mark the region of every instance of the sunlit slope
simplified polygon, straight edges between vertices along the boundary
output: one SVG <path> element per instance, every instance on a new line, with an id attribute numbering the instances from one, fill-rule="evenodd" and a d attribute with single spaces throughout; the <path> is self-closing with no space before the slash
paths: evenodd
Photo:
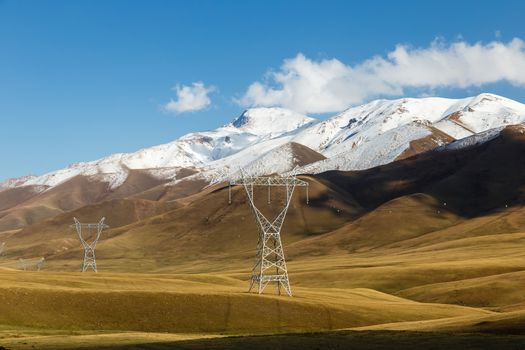
<path id="1" fill-rule="evenodd" d="M 84 176 L 77 176 L 46 191 L 42 192 L 42 187 L 34 186 L 9 189 L 0 192 L 0 231 L 26 227 L 32 224 L 41 222 L 47 219 L 68 211 L 76 210 L 87 205 L 92 205 L 112 199 L 123 199 L 141 193 L 146 190 L 166 182 L 166 180 L 160 180 L 141 170 L 129 171 L 126 181 L 116 189 L 112 189 L 108 183 Z"/>
<path id="2" fill-rule="evenodd" d="M 76 232 L 72 227 L 74 216 L 82 222 L 98 222 L 102 217 L 106 217 L 106 222 L 110 223 L 113 228 L 121 227 L 148 217 L 171 210 L 181 206 L 174 202 L 168 203 L 134 199 L 123 199 L 106 201 L 98 204 L 85 206 L 79 209 L 57 215 L 51 219 L 24 228 L 15 233 L 11 232 L 6 232 L 0 235 L 0 241 L 6 241 L 7 247 L 3 261 L 12 258 L 25 258 L 42 256 L 52 261 L 52 255 L 72 249 L 78 249 L 80 245 Z"/>
<path id="3" fill-rule="evenodd" d="M 469 315 L 474 316 L 490 315 L 490 312 L 458 306 L 435 304 L 423 304 L 365 289 L 345 290 L 306 290 L 297 288 L 295 297 L 260 296 L 246 293 L 240 281 L 208 275 L 178 276 L 127 274 L 100 274 L 96 275 L 37 273 L 26 273 L 22 278 L 18 272 L 0 271 L 4 282 L 0 290 L 0 323 L 13 326 L 60 329 L 122 330 L 141 331 L 254 333 L 337 329 L 391 322 L 422 320 Z"/>
<path id="4" fill-rule="evenodd" d="M 525 332 L 525 311 L 513 311 L 515 312 L 498 313 L 482 316 L 468 316 L 422 321 L 402 322 L 355 328 L 359 330 L 377 330 L 416 331 L 447 332 L 455 332 L 474 333 L 476 332 L 502 334 L 519 334 L 523 335 Z"/>

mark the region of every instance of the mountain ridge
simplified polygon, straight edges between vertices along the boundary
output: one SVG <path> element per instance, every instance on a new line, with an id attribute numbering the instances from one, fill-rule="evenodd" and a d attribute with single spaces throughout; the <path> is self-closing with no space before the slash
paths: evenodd
<path id="1" fill-rule="evenodd" d="M 230 175 L 240 168 L 250 165 L 257 174 L 274 173 L 275 164 L 289 164 L 278 168 L 280 173 L 291 171 L 292 163 L 287 160 L 293 157 L 290 150 L 280 153 L 276 150 L 292 142 L 308 148 L 326 158 L 307 164 L 300 164 L 299 173 L 318 173 L 329 170 L 359 170 L 389 163 L 400 157 L 410 156 L 442 146 L 448 143 L 492 129 L 525 122 L 525 105 L 494 94 L 484 93 L 476 96 L 460 99 L 449 99 L 437 97 L 407 98 L 392 100 L 375 100 L 359 106 L 353 107 L 325 120 L 319 120 L 282 108 L 258 108 L 248 109 L 230 123 L 211 131 L 189 133 L 169 143 L 142 149 L 132 153 L 118 153 L 90 162 L 79 162 L 62 169 L 39 176 L 30 176 L 7 180 L 0 184 L 0 191 L 11 188 L 34 186 L 35 191 L 45 191 L 77 176 L 86 176 L 95 181 L 106 182 L 109 190 L 115 190 L 124 184 L 131 170 L 144 170 L 154 177 L 174 185 L 183 178 L 179 175 L 183 169 L 191 169 L 193 180 L 211 182 L 217 171 Z M 281 160 L 267 155 L 273 150 L 280 154 Z"/>

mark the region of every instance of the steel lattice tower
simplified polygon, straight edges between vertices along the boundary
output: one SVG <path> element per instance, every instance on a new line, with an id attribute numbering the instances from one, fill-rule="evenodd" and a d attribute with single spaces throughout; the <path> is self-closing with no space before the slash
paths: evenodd
<path id="1" fill-rule="evenodd" d="M 95 256 L 95 248 L 103 230 L 110 227 L 104 223 L 105 219 L 106 218 L 102 218 L 99 223 L 88 223 L 90 224 L 80 223 L 75 217 L 74 219 L 75 224 L 72 226 L 76 228 L 76 231 L 79 238 L 84 248 L 84 258 L 82 268 L 82 272 L 84 272 L 90 268 L 95 272 L 97 272 L 97 268 Z M 83 233 L 83 229 L 86 229 L 91 232 L 91 230 L 96 230 L 95 238 L 89 242 L 84 239 Z"/>
<path id="2" fill-rule="evenodd" d="M 24 259 L 20 258 L 18 261 L 18 265 L 19 269 L 26 271 L 27 270 L 34 270 L 39 271 L 46 265 L 46 261 L 44 257 L 40 258 Z"/>
<path id="3" fill-rule="evenodd" d="M 231 185 L 242 185 L 246 191 L 249 201 L 250 207 L 254 216 L 257 227 L 259 233 L 255 259 L 250 283 L 249 292 L 256 286 L 258 294 L 262 293 L 267 285 L 271 282 L 277 282 L 277 292 L 280 295 L 283 288 L 289 296 L 292 296 L 284 253 L 280 235 L 282 226 L 289 207 L 294 190 L 296 186 L 304 186 L 308 191 L 308 183 L 296 178 L 295 174 L 285 177 L 276 176 L 268 177 L 250 177 L 243 174 L 240 180 L 231 180 L 229 188 L 230 192 L 230 203 L 231 201 Z M 268 186 L 268 202 L 270 202 L 270 187 L 277 186 L 285 187 L 286 193 L 285 205 L 276 217 L 271 221 L 266 217 L 262 213 L 257 207 L 254 200 L 254 186 Z"/>

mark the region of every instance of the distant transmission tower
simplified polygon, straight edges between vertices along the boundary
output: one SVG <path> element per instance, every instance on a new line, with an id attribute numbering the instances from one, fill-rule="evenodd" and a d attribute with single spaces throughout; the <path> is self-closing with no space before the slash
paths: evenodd
<path id="1" fill-rule="evenodd" d="M 84 258 L 82 268 L 82 272 L 84 272 L 90 268 L 95 272 L 97 272 L 97 268 L 95 256 L 95 248 L 103 230 L 110 227 L 104 223 L 105 219 L 106 218 L 102 218 L 99 223 L 80 223 L 75 217 L 74 219 L 75 224 L 72 226 L 76 228 L 76 231 L 79 238 L 84 248 Z M 84 235 L 84 230 L 88 230 L 87 235 Z"/>
<path id="2" fill-rule="evenodd" d="M 27 270 L 33 270 L 40 271 L 46 264 L 45 258 L 43 257 L 41 258 L 24 259 L 20 258 L 18 261 L 18 265 L 19 269 L 26 271 Z"/>
<path id="3" fill-rule="evenodd" d="M 229 196 L 231 204 L 231 185 L 242 185 L 246 191 L 251 209 L 254 215 L 259 234 L 256 253 L 249 290 L 249 293 L 256 285 L 258 294 L 262 293 L 267 285 L 271 282 L 277 282 L 277 291 L 280 296 L 282 287 L 290 297 L 292 296 L 284 253 L 280 235 L 281 230 L 294 190 L 296 186 L 304 186 L 308 192 L 308 183 L 304 181 L 297 179 L 294 171 L 290 176 L 280 177 L 282 176 L 260 177 L 248 176 L 241 170 L 241 178 L 236 180 L 230 180 L 230 191 Z M 284 207 L 275 218 L 271 221 L 262 214 L 255 204 L 253 190 L 255 186 L 268 186 L 268 203 L 270 203 L 270 188 L 277 186 L 286 188 L 286 199 Z"/>

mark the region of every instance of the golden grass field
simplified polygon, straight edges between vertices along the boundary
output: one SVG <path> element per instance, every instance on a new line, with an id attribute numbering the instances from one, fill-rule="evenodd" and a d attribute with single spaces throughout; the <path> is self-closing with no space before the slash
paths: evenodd
<path id="1" fill-rule="evenodd" d="M 427 154 L 363 172 L 331 173 L 305 178 L 310 184 L 310 202 L 307 206 L 304 191 L 296 190 L 282 235 L 294 297 L 276 296 L 270 284 L 263 296 L 246 292 L 258 234 L 242 188 L 234 187 L 232 204 L 227 201 L 227 187 L 220 184 L 180 199 L 182 189 L 162 189 L 156 182 L 141 186 L 136 177 L 123 190 L 130 197 L 120 198 L 114 193 L 101 201 L 87 205 L 70 186 L 63 196 L 56 191 L 31 200 L 29 211 L 18 207 L 7 211 L 2 222 L 7 226 L 16 215 L 16 223 L 34 221 L 29 225 L 0 230 L 0 242 L 6 242 L 6 250 L 0 257 L 0 346 L 11 349 L 125 349 L 343 349 L 421 349 L 524 349 L 525 341 L 525 164 L 515 159 L 525 159 L 524 135 L 511 133 L 480 149 L 441 155 Z M 106 216 L 111 229 L 103 233 L 96 251 L 99 273 L 79 273 L 83 251 L 71 226 L 73 215 L 85 223 Z M 269 216 L 275 215 L 283 195 L 277 190 L 272 193 L 272 205 L 266 204 L 266 191 L 256 190 L 257 204 Z M 45 257 L 48 265 L 40 272 L 19 270 L 17 260 Z M 45 206 L 39 215 L 55 210 L 58 214 L 46 219 L 23 215 Z M 61 197 L 68 203 L 60 211 Z M 86 181 L 74 180 L 85 188 Z M 19 203 L 11 194 L 9 200 Z"/>
<path id="2" fill-rule="evenodd" d="M 48 269 L 39 272 L 21 271 L 6 267 L 0 270 L 1 285 L 0 290 L 0 344 L 7 348 L 67 348 L 111 346 L 143 346 L 149 349 L 164 345 L 197 346 L 227 348 L 234 342 L 240 348 L 260 338 L 229 338 L 204 342 L 201 338 L 241 335 L 300 333 L 299 340 L 289 335 L 282 339 L 299 348 L 305 348 L 305 344 L 331 344 L 329 334 L 333 334 L 337 344 L 359 340 L 354 333 L 326 333 L 322 341 L 303 332 L 358 330 L 371 339 L 369 344 L 382 343 L 389 334 L 407 347 L 410 342 L 401 336 L 377 331 L 394 330 L 406 332 L 483 332 L 475 338 L 457 338 L 458 344 L 474 344 L 480 336 L 488 344 L 525 345 L 525 295 L 522 290 L 525 283 L 525 231 L 472 234 L 489 223 L 501 227 L 511 225 L 521 218 L 521 211 L 508 212 L 460 222 L 450 227 L 373 249 L 345 252 L 345 241 L 340 242 L 338 229 L 325 238 L 331 241 L 331 254 L 302 254 L 309 241 L 320 240 L 320 235 L 286 244 L 290 253 L 289 268 L 294 297 L 274 296 L 270 285 L 265 295 L 247 294 L 251 258 L 247 255 L 215 257 L 212 262 L 199 258 L 150 271 L 125 272 L 127 264 L 134 265 L 134 259 L 112 258 L 107 250 L 115 248 L 109 240 L 100 244 L 99 273 L 60 272 L 79 264 L 80 250 L 76 250 L 76 260 L 48 260 Z M 430 336 L 416 335 L 423 341 L 453 341 L 439 334 Z M 326 250 L 327 242 L 315 242 Z M 392 215 L 388 210 L 377 215 Z M 149 270 L 154 263 L 142 267 Z M 370 222 L 377 224 L 378 217 Z"/>

